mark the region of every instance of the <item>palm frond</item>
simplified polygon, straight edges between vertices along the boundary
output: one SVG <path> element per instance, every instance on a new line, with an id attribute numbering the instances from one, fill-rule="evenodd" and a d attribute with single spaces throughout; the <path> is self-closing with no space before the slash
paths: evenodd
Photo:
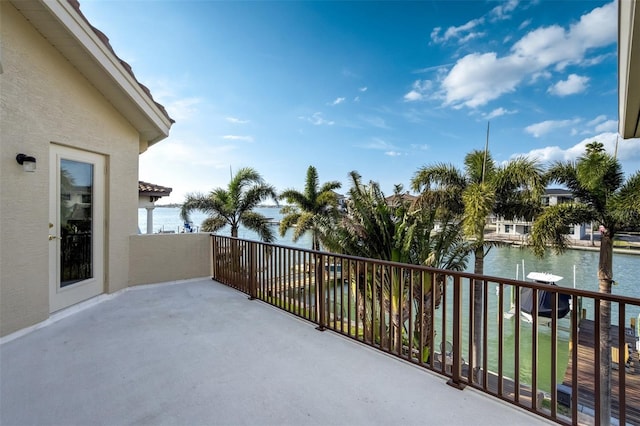
<path id="1" fill-rule="evenodd" d="M 464 161 L 465 167 L 465 171 L 468 181 L 474 183 L 486 182 L 492 179 L 496 167 L 490 153 L 483 150 L 474 150 L 466 155 Z"/>
<path id="2" fill-rule="evenodd" d="M 199 193 L 186 194 L 186 198 L 181 207 L 180 216 L 183 221 L 190 222 L 190 214 L 195 211 L 200 211 L 207 214 L 219 213 L 218 205 L 217 205 L 212 197 Z"/>
<path id="3" fill-rule="evenodd" d="M 203 221 L 201 225 L 201 230 L 205 232 L 215 232 L 221 229 L 228 224 L 227 220 L 221 216 L 210 216 Z"/>
<path id="4" fill-rule="evenodd" d="M 494 180 L 496 195 L 494 210 L 496 214 L 508 220 L 518 219 L 531 220 L 542 210 L 541 200 L 545 190 L 546 182 L 542 168 L 536 160 L 532 160 L 525 157 L 519 157 L 510 161 L 504 166 L 497 169 Z"/>
<path id="5" fill-rule="evenodd" d="M 240 217 L 240 223 L 245 227 L 257 233 L 261 240 L 265 242 L 272 242 L 276 239 L 273 231 L 269 223 L 269 219 L 263 215 L 256 212 L 250 211 L 245 211 Z"/>
<path id="6" fill-rule="evenodd" d="M 484 231 L 487 218 L 492 211 L 494 205 L 495 193 L 492 187 L 487 183 L 475 183 L 468 186 L 463 193 L 464 212 L 463 229 L 464 234 L 470 237 L 474 237 L 478 240 L 483 240 Z"/>
<path id="7" fill-rule="evenodd" d="M 280 200 L 284 200 L 288 203 L 298 206 L 302 210 L 307 211 L 313 209 L 313 207 L 310 201 L 306 196 L 306 195 L 294 189 L 286 189 L 280 193 L 279 198 Z"/>
<path id="8" fill-rule="evenodd" d="M 282 218 L 279 225 L 279 232 L 280 236 L 284 236 L 286 234 L 287 230 L 295 226 L 301 214 L 297 211 L 285 214 Z"/>
<path id="9" fill-rule="evenodd" d="M 614 196 L 610 200 L 608 208 L 617 223 L 617 227 L 621 229 L 640 229 L 640 170 L 627 179 Z"/>
<path id="10" fill-rule="evenodd" d="M 448 188 L 458 188 L 462 189 L 466 186 L 467 182 L 464 175 L 456 168 L 452 165 L 443 163 L 439 163 L 432 166 L 420 168 L 415 174 L 411 182 L 412 190 L 416 192 L 423 192 L 427 190 L 434 190 Z"/>
<path id="11" fill-rule="evenodd" d="M 547 207 L 536 219 L 533 225 L 529 240 L 535 255 L 542 257 L 544 253 L 545 247 L 549 244 L 557 253 L 562 253 L 568 247 L 567 228 L 573 225 L 589 222 L 597 218 L 597 213 L 589 206 L 581 204 L 560 204 Z"/>

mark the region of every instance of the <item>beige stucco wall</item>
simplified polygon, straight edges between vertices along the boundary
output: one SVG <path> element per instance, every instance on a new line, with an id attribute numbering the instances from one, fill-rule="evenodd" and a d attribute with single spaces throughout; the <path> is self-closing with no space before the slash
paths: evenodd
<path id="1" fill-rule="evenodd" d="M 137 233 L 137 193 L 139 134 L 123 116 L 96 90 L 94 86 L 36 31 L 10 3 L 0 0 L 0 59 L 3 71 L 0 75 L 0 330 L 0 337 L 43 320 L 49 316 L 48 284 L 49 152 L 52 143 L 83 149 L 104 155 L 107 164 L 106 193 L 105 292 L 112 292 L 127 286 L 129 271 L 129 235 Z M 26 174 L 14 159 L 19 152 L 37 157 L 37 172 Z"/>
<path id="2" fill-rule="evenodd" d="M 210 235 L 206 233 L 185 234 L 153 234 L 135 235 L 130 237 L 130 278 L 129 285 L 133 286 L 137 285 L 182 280 L 207 276 L 211 276 L 211 268 L 212 256 Z"/>

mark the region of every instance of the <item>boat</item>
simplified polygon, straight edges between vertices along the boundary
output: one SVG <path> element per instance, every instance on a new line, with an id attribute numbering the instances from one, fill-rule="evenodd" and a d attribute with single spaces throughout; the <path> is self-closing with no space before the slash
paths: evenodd
<path id="1" fill-rule="evenodd" d="M 553 291 L 538 290 L 538 299 L 537 316 L 547 319 L 551 319 L 553 314 Z M 533 322 L 533 314 L 534 308 L 533 301 L 534 289 L 530 288 L 521 288 L 520 304 L 521 312 L 524 319 L 529 322 Z M 563 277 L 549 273 L 535 272 L 530 272 L 526 277 L 534 282 L 555 286 Z M 567 294 L 557 293 L 557 300 L 556 319 L 564 318 L 572 309 L 571 302 L 571 296 Z"/>

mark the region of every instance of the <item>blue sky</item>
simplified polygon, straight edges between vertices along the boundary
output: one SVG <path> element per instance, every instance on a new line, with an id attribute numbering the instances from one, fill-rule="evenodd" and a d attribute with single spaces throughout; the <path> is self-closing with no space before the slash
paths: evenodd
<path id="1" fill-rule="evenodd" d="M 307 166 L 315 165 L 322 181 L 339 180 L 347 191 L 347 173 L 357 169 L 365 181 L 375 180 L 388 195 L 398 182 L 409 188 L 411 178 L 421 166 L 445 162 L 461 167 L 466 152 L 484 147 L 488 121 L 491 125 L 489 148 L 496 162 L 506 161 L 517 155 L 532 155 L 544 164 L 557 160 L 573 160 L 584 152 L 584 144 L 598 139 L 613 154 L 617 136 L 617 4 L 605 1 L 416 1 L 412 2 L 182 1 L 146 1 L 81 0 L 81 9 L 91 23 L 106 34 L 118 55 L 132 66 L 137 77 L 176 120 L 169 137 L 140 156 L 140 179 L 173 188 L 172 197 L 161 202 L 182 202 L 186 193 L 226 186 L 231 172 L 245 166 L 255 167 L 276 189 L 303 188 Z M 618 155 L 627 174 L 640 170 L 640 140 L 619 140 Z"/>

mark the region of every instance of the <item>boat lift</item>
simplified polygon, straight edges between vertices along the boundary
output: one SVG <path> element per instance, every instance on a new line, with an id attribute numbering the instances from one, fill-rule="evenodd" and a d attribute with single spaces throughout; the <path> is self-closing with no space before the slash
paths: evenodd
<path id="1" fill-rule="evenodd" d="M 526 288 L 520 289 L 520 311 L 522 319 L 528 323 L 532 323 L 533 319 L 532 314 L 533 310 L 533 299 L 534 289 Z M 538 290 L 538 317 L 542 319 L 542 322 L 550 322 L 553 310 L 551 305 L 552 303 L 552 292 L 548 292 L 543 290 Z M 535 272 L 530 272 L 527 276 L 527 278 L 538 283 L 542 283 L 555 286 L 557 282 L 563 279 L 563 277 L 549 273 Z M 571 296 L 558 293 L 557 302 L 557 319 L 563 318 L 573 309 Z M 510 310 L 503 314 L 505 319 L 511 319 L 516 314 L 514 286 L 510 286 Z M 519 263 L 516 266 L 516 281 L 519 277 Z M 525 275 L 524 260 L 522 262 L 522 272 L 523 280 Z M 574 266 L 574 281 L 573 286 L 576 287 L 575 278 L 575 264 Z"/>

